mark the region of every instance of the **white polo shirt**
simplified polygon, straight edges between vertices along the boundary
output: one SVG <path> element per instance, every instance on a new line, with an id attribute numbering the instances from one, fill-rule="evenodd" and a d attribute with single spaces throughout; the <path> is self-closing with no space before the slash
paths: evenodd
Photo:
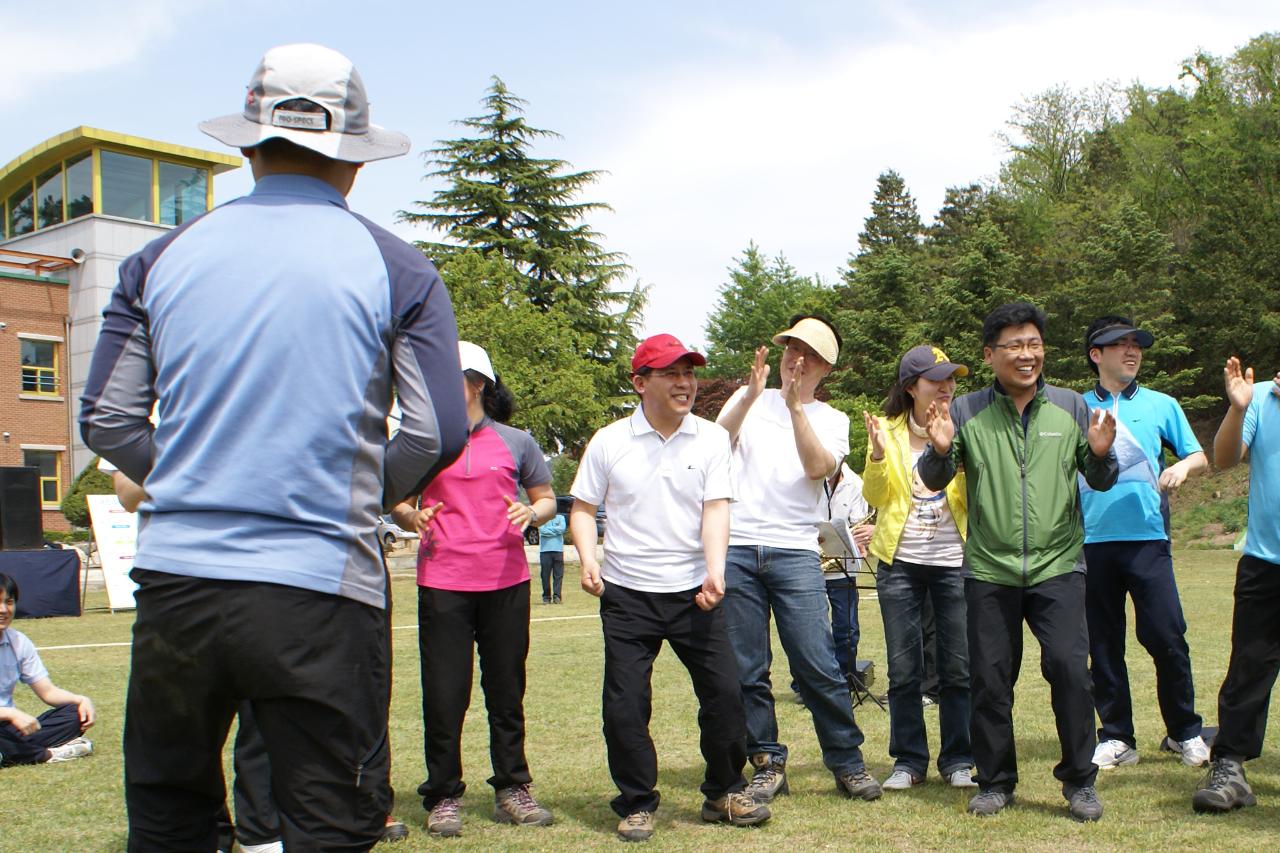
<path id="1" fill-rule="evenodd" d="M 701 535 L 703 502 L 732 498 L 729 435 L 723 427 L 694 415 L 686 415 L 676 432 L 665 440 L 648 422 L 640 405 L 632 415 L 598 430 L 586 448 L 570 492 L 575 499 L 607 509 L 602 576 L 605 582 L 644 592 L 679 592 L 699 587 L 707 577 Z"/>
<path id="2" fill-rule="evenodd" d="M 742 424 L 733 451 L 733 464 L 738 487 L 738 501 L 732 505 L 730 544 L 819 551 L 817 524 L 828 518 L 822 480 L 811 480 L 806 475 L 797 450 L 789 411 L 779 389 L 766 389 L 751 407 Z M 823 402 L 814 401 L 804 405 L 803 410 L 820 443 L 839 463 L 849 453 L 849 419 L 845 414 Z M 735 407 L 746 391 L 744 387 L 735 392 L 725 404 L 723 412 Z"/>

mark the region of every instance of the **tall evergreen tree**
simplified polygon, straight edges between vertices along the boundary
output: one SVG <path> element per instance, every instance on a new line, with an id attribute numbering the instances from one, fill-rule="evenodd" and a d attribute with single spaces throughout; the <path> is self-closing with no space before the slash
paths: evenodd
<path id="1" fill-rule="evenodd" d="M 907 251 L 918 250 L 923 229 L 915 200 L 908 190 L 902 176 L 893 170 L 887 170 L 878 177 L 876 190 L 871 205 L 872 213 L 864 222 L 865 230 L 858 235 L 859 254 L 867 254 L 891 248 Z"/>
<path id="2" fill-rule="evenodd" d="M 534 144 L 560 135 L 528 124 L 523 115 L 526 102 L 514 95 L 496 75 L 482 100 L 484 113 L 457 122 L 472 134 L 443 142 L 424 154 L 429 178 L 444 182 L 430 199 L 413 202 L 414 211 L 398 211 L 397 221 L 427 225 L 442 235 L 443 241 L 422 241 L 416 244 L 438 264 L 448 280 L 448 267 L 460 256 L 476 253 L 502 259 L 514 272 L 527 302 L 538 311 L 556 313 L 574 335 L 583 370 L 595 379 L 594 400 L 607 402 L 609 415 L 619 414 L 627 391 L 627 356 L 636 344 L 635 330 L 645 301 L 643 289 L 624 285 L 628 268 L 622 254 L 604 249 L 600 235 L 584 220 L 589 214 L 610 209 L 606 203 L 580 200 L 579 195 L 599 179 L 599 170 L 576 171 L 563 159 L 533 157 Z"/>

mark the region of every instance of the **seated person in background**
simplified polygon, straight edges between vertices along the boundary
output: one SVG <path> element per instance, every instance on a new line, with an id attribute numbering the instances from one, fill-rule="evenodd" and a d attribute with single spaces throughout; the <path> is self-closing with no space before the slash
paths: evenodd
<path id="1" fill-rule="evenodd" d="M 16 582 L 7 574 L 0 573 L 0 765 L 35 764 L 65 761 L 90 755 L 93 750 L 92 743 L 81 735 L 97 720 L 91 699 L 59 688 L 52 682 L 32 642 L 22 633 L 10 627 L 16 612 L 19 591 Z M 13 706 L 13 691 L 19 680 L 29 685 L 38 698 L 53 709 L 36 718 Z"/>

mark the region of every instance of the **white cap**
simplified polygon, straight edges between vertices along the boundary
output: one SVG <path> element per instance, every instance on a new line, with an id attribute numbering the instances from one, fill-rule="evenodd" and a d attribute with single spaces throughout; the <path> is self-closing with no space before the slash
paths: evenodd
<path id="1" fill-rule="evenodd" d="M 491 381 L 496 383 L 496 376 L 490 358 L 484 349 L 474 343 L 459 340 L 459 354 L 461 365 L 463 371 L 470 370 L 476 371 Z"/>

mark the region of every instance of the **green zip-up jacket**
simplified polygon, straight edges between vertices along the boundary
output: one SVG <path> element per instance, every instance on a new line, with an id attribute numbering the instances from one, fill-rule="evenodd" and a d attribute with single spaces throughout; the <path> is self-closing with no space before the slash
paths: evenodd
<path id="1" fill-rule="evenodd" d="M 1078 491 L 1078 472 L 1094 490 L 1107 491 L 1118 479 L 1118 463 L 1112 450 L 1102 459 L 1092 453 L 1087 438 L 1089 408 L 1077 392 L 1044 384 L 1043 380 L 1029 405 L 1026 426 L 1011 399 L 997 384 L 954 400 L 950 409 L 956 432 L 950 453 L 942 457 L 929 446 L 919 461 L 920 480 L 931 489 L 942 490 L 963 466 L 967 482 L 968 532 L 965 549 L 965 574 L 979 580 L 1009 586 L 1029 587 L 1065 573 L 1084 570 L 1083 549 L 1084 531 Z"/>

